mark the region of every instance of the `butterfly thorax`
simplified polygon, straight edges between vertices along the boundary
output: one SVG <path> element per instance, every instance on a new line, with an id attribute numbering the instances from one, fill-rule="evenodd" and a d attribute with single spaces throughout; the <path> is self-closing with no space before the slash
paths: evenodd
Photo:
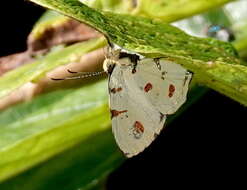
<path id="1" fill-rule="evenodd" d="M 131 53 L 124 51 L 120 49 L 118 49 L 114 50 L 108 51 L 108 53 L 104 62 L 103 67 L 104 71 L 109 74 L 111 74 L 116 64 L 117 64 L 120 66 L 126 67 L 130 66 L 133 67 L 133 72 L 135 72 L 135 68 L 137 64 L 138 60 L 139 62 L 141 58 L 141 55 L 133 53 Z"/>

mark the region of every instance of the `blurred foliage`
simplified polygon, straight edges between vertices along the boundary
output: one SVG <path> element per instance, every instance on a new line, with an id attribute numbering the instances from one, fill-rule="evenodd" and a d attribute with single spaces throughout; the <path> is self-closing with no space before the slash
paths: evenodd
<path id="1" fill-rule="evenodd" d="M 217 0 L 213 1 L 201 0 L 176 0 L 178 1 L 170 0 L 125 0 L 126 1 L 120 0 L 79 0 L 82 2 L 92 7 L 106 11 L 109 11 L 121 13 L 128 13 L 134 15 L 139 15 L 144 16 L 150 18 L 158 19 L 162 20 L 166 22 L 170 22 L 178 20 L 184 18 L 206 11 L 220 6 L 226 3 L 233 1 L 234 0 Z"/>
<path id="2" fill-rule="evenodd" d="M 0 98 L 5 96 L 14 90 L 28 82 L 34 82 L 44 76 L 46 73 L 59 66 L 78 61 L 84 54 L 104 46 L 106 43 L 102 37 L 98 39 L 93 39 L 89 41 L 76 44 L 70 46 L 66 48 L 55 51 L 50 52 L 47 56 L 39 58 L 38 60 L 30 64 L 27 64 L 19 68 L 14 70 L 7 73 L 1 78 L 0 83 Z"/>

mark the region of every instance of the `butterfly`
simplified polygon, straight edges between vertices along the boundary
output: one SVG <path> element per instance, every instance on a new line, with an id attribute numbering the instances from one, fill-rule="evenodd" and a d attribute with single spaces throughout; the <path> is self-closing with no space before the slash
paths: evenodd
<path id="1" fill-rule="evenodd" d="M 112 124 L 112 130 L 118 145 L 124 154 L 128 157 L 134 156 L 141 152 L 152 143 L 152 142 L 161 131 L 165 123 L 167 116 L 176 112 L 186 100 L 188 89 L 192 76 L 186 69 L 170 60 L 165 58 L 158 58 L 154 59 L 150 58 L 145 58 L 144 56 L 121 49 L 112 49 L 105 60 L 103 68 L 108 74 L 108 82 L 109 100 Z"/>

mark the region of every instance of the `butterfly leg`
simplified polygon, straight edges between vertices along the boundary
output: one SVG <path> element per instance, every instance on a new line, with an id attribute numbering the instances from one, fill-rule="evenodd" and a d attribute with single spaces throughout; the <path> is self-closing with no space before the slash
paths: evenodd
<path id="1" fill-rule="evenodd" d="M 132 74 L 136 73 L 137 61 L 135 61 L 134 63 L 133 61 Z"/>

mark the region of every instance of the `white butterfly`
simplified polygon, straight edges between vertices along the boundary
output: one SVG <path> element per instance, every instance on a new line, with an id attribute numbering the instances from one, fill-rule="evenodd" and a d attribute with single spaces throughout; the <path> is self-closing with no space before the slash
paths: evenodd
<path id="1" fill-rule="evenodd" d="M 141 58 L 141 55 L 127 53 L 120 50 L 113 50 L 113 54 L 104 61 L 104 69 L 109 75 L 109 83 L 110 107 L 112 123 L 112 128 L 117 144 L 127 157 L 131 157 L 143 151 L 155 138 L 160 132 L 164 125 L 167 115 L 176 112 L 181 105 L 186 101 L 186 96 L 192 75 L 185 69 L 181 66 L 171 61 L 164 59 L 157 59 Z"/>

